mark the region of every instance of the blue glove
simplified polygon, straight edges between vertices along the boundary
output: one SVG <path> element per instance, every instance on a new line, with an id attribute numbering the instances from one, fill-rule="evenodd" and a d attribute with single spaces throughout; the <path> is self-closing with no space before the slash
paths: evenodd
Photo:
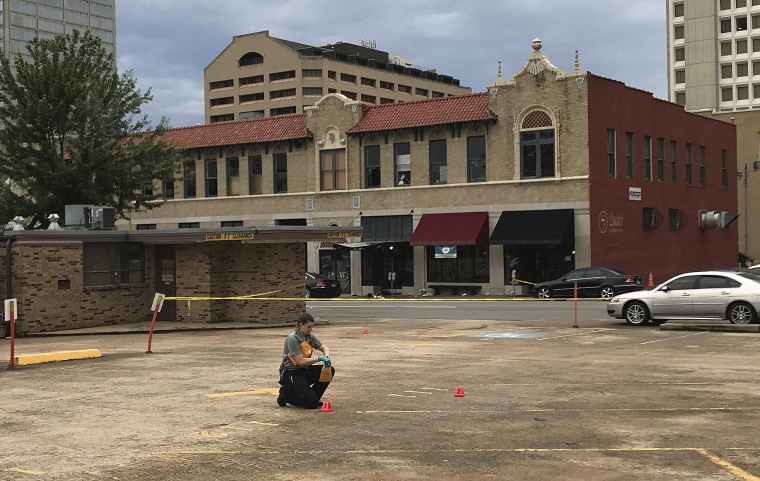
<path id="1" fill-rule="evenodd" d="M 327 366 L 329 367 L 331 366 L 331 362 L 329 357 L 325 356 L 318 356 L 318 360 L 322 362 Z"/>

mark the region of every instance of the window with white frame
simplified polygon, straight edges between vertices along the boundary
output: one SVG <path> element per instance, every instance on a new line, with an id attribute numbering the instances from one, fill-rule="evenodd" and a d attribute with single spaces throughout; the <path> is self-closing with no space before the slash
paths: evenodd
<path id="1" fill-rule="evenodd" d="M 395 176 L 397 186 L 406 186 L 411 185 L 412 180 L 411 175 L 411 167 L 410 144 L 408 141 L 403 143 L 398 143 L 394 144 L 394 154 Z"/>
<path id="2" fill-rule="evenodd" d="M 320 153 L 320 187 L 322 191 L 346 190 L 346 149 L 335 149 L 333 150 L 325 150 Z"/>
<path id="3" fill-rule="evenodd" d="M 526 115 L 522 121 L 520 129 L 520 166 L 521 178 L 542 178 L 555 176 L 555 129 L 551 118 L 548 113 L 541 110 L 534 110 Z"/>

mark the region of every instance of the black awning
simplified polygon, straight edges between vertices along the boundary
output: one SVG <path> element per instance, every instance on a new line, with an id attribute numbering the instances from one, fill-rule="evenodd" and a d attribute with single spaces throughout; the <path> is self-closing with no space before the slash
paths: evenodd
<path id="1" fill-rule="evenodd" d="M 574 235 L 574 211 L 570 209 L 559 209 L 557 210 L 503 211 L 490 238 L 490 244 L 517 245 L 558 245 L 568 242 L 572 242 Z"/>

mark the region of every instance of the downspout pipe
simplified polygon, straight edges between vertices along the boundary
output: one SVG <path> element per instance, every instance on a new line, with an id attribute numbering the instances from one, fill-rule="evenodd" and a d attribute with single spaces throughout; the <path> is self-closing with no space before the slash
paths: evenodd
<path id="1" fill-rule="evenodd" d="M 6 257 L 5 261 L 6 265 L 6 294 L 5 299 L 12 299 L 13 295 L 12 294 L 12 256 L 11 245 L 14 239 L 12 236 L 8 236 L 6 244 Z"/>

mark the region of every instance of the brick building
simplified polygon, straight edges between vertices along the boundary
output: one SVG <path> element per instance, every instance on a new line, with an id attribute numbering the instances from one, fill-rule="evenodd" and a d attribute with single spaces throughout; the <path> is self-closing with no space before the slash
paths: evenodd
<path id="1" fill-rule="evenodd" d="M 737 213 L 736 134 L 734 125 L 685 112 L 681 106 L 656 99 L 651 94 L 581 70 L 576 55 L 574 68 L 568 72 L 553 65 L 541 51 L 541 41 L 535 40 L 526 62 L 507 81 L 498 70 L 497 80 L 483 93 L 373 106 L 335 93 L 324 96 L 302 114 L 173 129 L 166 136 L 185 152 L 184 180 L 166 188 L 171 201 L 122 223 L 132 229 L 258 225 L 363 226 L 362 243 L 312 243 L 307 250 L 308 268 L 341 278 L 345 292 L 360 295 L 383 290 L 417 295 L 423 289 L 470 291 L 496 295 L 508 293 L 513 274 L 522 281 L 536 282 L 557 277 L 578 266 L 604 266 L 660 280 L 677 273 L 700 268 L 735 266 L 738 258 L 736 222 L 717 229 L 700 228 L 700 211 L 727 212 L 729 219 Z"/>

